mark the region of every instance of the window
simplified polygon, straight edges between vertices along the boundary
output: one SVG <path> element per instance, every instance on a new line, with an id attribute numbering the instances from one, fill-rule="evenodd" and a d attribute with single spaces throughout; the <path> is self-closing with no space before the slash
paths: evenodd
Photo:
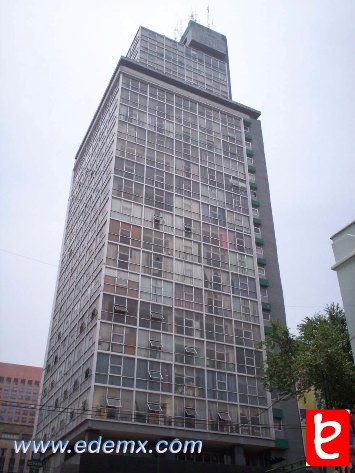
<path id="1" fill-rule="evenodd" d="M 142 216 L 142 206 L 138 204 L 119 199 L 120 198 L 113 197 L 111 207 L 111 216 L 122 222 L 141 224 Z"/>
<path id="2" fill-rule="evenodd" d="M 281 431 L 282 429 L 283 431 L 283 424 L 282 419 L 280 419 L 274 418 L 273 421 L 275 430 Z"/>
<path id="3" fill-rule="evenodd" d="M 142 204 L 143 202 L 143 184 L 124 178 L 115 176 L 113 183 L 112 194 L 113 196 L 136 202 Z"/>
<path id="4" fill-rule="evenodd" d="M 115 297 L 104 293 L 103 298 L 102 311 L 101 315 L 103 320 L 116 322 L 122 324 L 132 325 L 137 326 L 137 321 L 138 301 L 133 299 L 129 299 L 124 297 L 117 296 Z"/>
<path id="5" fill-rule="evenodd" d="M 108 243 L 106 264 L 112 266 L 127 270 L 138 272 L 140 271 L 140 251 L 126 246 L 113 244 L 114 243 Z"/>
<path id="6" fill-rule="evenodd" d="M 107 384 L 118 387 L 133 387 L 134 381 L 134 374 L 135 360 L 131 358 L 125 358 L 121 356 L 99 353 L 97 358 L 95 382 L 98 383 Z"/>
<path id="7" fill-rule="evenodd" d="M 257 350 L 246 348 L 245 349 L 237 347 L 236 349 L 237 365 L 237 373 L 247 374 L 255 376 L 260 376 L 263 371 L 263 361 L 262 352 Z"/>
<path id="8" fill-rule="evenodd" d="M 220 370 L 235 371 L 235 356 L 234 347 L 222 344 L 210 342 L 206 342 L 206 349 L 207 367 Z"/>
<path id="9" fill-rule="evenodd" d="M 175 333 L 181 335 L 185 335 L 189 337 L 198 338 L 203 338 L 204 334 L 203 322 L 203 318 L 202 314 L 186 310 L 175 308 Z"/>
<path id="10" fill-rule="evenodd" d="M 142 276 L 141 279 L 141 286 L 140 297 L 144 300 L 151 301 L 157 303 L 162 303 L 171 306 L 173 301 L 172 297 L 173 295 L 173 287 L 172 283 L 158 279 Z"/>
<path id="11" fill-rule="evenodd" d="M 261 300 L 264 302 L 268 302 L 269 298 L 268 300 L 268 291 L 266 287 L 262 286 L 260 288 Z"/>
<path id="12" fill-rule="evenodd" d="M 231 273 L 231 277 L 232 291 L 233 294 L 240 295 L 246 297 L 256 298 L 256 286 L 255 279 L 233 273 Z"/>
<path id="13" fill-rule="evenodd" d="M 202 221 L 205 222 L 213 224 L 222 226 L 226 226 L 226 212 L 224 208 L 206 204 L 202 203 Z"/>
<path id="14" fill-rule="evenodd" d="M 15 433 L 3 432 L 1 434 L 1 439 L 6 440 L 16 440 L 20 438 L 19 434 Z"/>
<path id="15" fill-rule="evenodd" d="M 143 360 L 137 360 L 136 383 L 136 387 L 139 389 L 143 389 L 152 391 L 165 392 L 172 392 L 172 365 L 159 362 L 161 361 Z"/>
<path id="16" fill-rule="evenodd" d="M 131 225 L 127 223 L 121 222 L 114 220 L 110 220 L 109 233 L 109 240 L 114 242 L 123 244 L 138 248 L 142 247 L 141 246 L 141 228 L 137 226 Z"/>
<path id="17" fill-rule="evenodd" d="M 233 306 L 233 318 L 251 322 L 258 323 L 260 322 L 258 308 L 258 302 L 250 300 L 241 298 L 234 297 L 232 298 Z"/>
<path id="18" fill-rule="evenodd" d="M 204 268 L 204 287 L 211 289 L 230 293 L 229 273 L 216 269 Z"/>
<path id="19" fill-rule="evenodd" d="M 249 276 L 255 276 L 254 264 L 253 257 L 238 253 L 232 252 L 229 253 L 230 261 L 230 270 Z"/>
<path id="20" fill-rule="evenodd" d="M 161 277 L 165 279 L 172 279 L 173 273 L 173 260 L 164 255 L 157 253 L 159 254 L 144 252 L 143 250 L 142 255 L 142 273 L 158 277 Z"/>
<path id="21" fill-rule="evenodd" d="M 252 239 L 250 235 L 241 233 L 241 232 L 228 231 L 228 238 L 229 248 L 232 250 L 252 255 L 253 253 Z"/>
<path id="22" fill-rule="evenodd" d="M 207 395 L 208 399 L 213 399 L 222 401 L 237 402 L 237 393 L 236 378 L 234 374 L 212 371 L 207 370 Z"/>
<path id="23" fill-rule="evenodd" d="M 143 231 L 143 246 L 142 244 L 143 249 L 151 251 L 154 253 L 163 253 L 167 255 L 172 255 L 173 249 L 173 236 L 166 233 L 163 233 L 159 231 L 144 228 Z"/>
<path id="24" fill-rule="evenodd" d="M 264 311 L 262 312 L 263 316 L 263 320 L 267 320 L 266 321 L 270 320 L 270 312 Z"/>
<path id="25" fill-rule="evenodd" d="M 152 303 L 141 301 L 140 306 L 139 323 L 140 327 L 145 328 L 149 328 L 155 330 L 166 332 L 172 332 L 172 322 L 173 318 L 172 313 L 172 306 L 163 306 L 159 304 Z"/>
<path id="26" fill-rule="evenodd" d="M 205 291 L 205 311 L 212 314 L 228 317 L 230 318 L 232 314 L 231 313 L 231 300 L 230 296 L 216 292 L 209 291 Z"/>
<path id="27" fill-rule="evenodd" d="M 185 239 L 176 237 L 175 240 L 175 254 L 176 258 L 178 258 L 192 262 L 201 263 L 201 244 L 186 238 Z"/>
<path id="28" fill-rule="evenodd" d="M 205 374 L 204 369 L 185 366 L 176 365 L 174 370 L 175 380 L 175 394 L 187 396 L 198 397 L 205 397 L 206 394 L 205 389 Z"/>
<path id="29" fill-rule="evenodd" d="M 204 352 L 204 341 L 198 340 L 175 336 L 175 361 L 182 364 L 190 365 L 203 366 L 205 357 Z"/>
<path id="30" fill-rule="evenodd" d="M 175 283 L 175 303 L 177 307 L 180 307 L 193 310 L 202 311 L 203 309 L 202 293 L 202 289 L 190 286 Z"/>
<path id="31" fill-rule="evenodd" d="M 234 337 L 233 324 L 232 320 L 220 317 L 216 317 L 212 315 L 206 314 L 205 318 L 206 334 L 206 339 L 215 341 L 220 342 L 234 344 Z"/>
<path id="32" fill-rule="evenodd" d="M 229 269 L 229 258 L 228 251 L 222 248 L 217 247 L 204 244 L 203 247 L 203 261 L 205 265 L 212 266 L 216 268 Z"/>
<path id="33" fill-rule="evenodd" d="M 267 405 L 266 391 L 261 382 L 257 379 L 253 377 L 244 376 L 238 375 L 238 383 L 239 399 L 240 403 L 247 404 L 251 404 L 263 406 Z"/>
<path id="34" fill-rule="evenodd" d="M 106 292 L 116 293 L 117 295 L 133 297 L 138 298 L 139 279 L 139 275 L 130 272 L 126 272 L 121 270 L 117 270 L 106 267 L 105 271 L 104 290 Z"/>
<path id="35" fill-rule="evenodd" d="M 138 349 L 137 353 L 140 357 L 172 362 L 173 360 L 173 339 L 172 335 L 167 334 L 154 331 L 144 330 L 140 329 L 138 335 Z"/>
<path id="36" fill-rule="evenodd" d="M 203 281 L 202 267 L 198 265 L 184 261 L 177 261 L 176 259 L 174 270 L 175 276 L 175 280 L 182 283 L 188 284 L 199 287 L 202 287 L 203 284 L 202 279 Z"/>

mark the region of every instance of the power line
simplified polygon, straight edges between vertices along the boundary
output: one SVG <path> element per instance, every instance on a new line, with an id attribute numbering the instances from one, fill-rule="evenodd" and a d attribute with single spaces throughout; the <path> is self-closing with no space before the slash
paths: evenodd
<path id="1" fill-rule="evenodd" d="M 23 402 L 0 400 L 0 405 L 21 409 L 29 409 L 41 411 L 45 411 L 51 413 L 65 413 L 69 414 L 72 412 L 77 415 L 84 414 L 90 415 L 96 417 L 102 417 L 107 418 L 107 413 L 99 414 L 97 410 L 101 408 L 106 409 L 116 409 L 109 406 L 99 406 L 95 409 L 87 409 L 70 407 L 50 406 L 43 404 L 36 404 L 29 402 Z M 130 411 L 120 411 L 123 415 L 122 419 L 111 419 L 114 420 L 128 421 L 129 420 L 124 418 L 125 414 L 130 416 L 129 421 L 138 421 L 142 415 L 153 415 L 158 413 L 151 413 L 144 411 L 133 413 Z M 252 423 L 240 424 L 236 423 L 232 425 L 237 428 L 246 426 L 253 427 L 262 427 L 269 428 L 274 426 L 271 424 L 250 424 Z M 242 407 L 249 407 L 258 409 L 262 411 L 266 411 L 273 407 L 275 403 L 282 401 L 282 399 L 274 401 L 268 406 L 261 408 L 254 406 L 246 406 L 242 405 Z M 208 425 L 217 423 L 213 420 L 194 418 L 197 424 L 199 423 Z M 283 424 L 282 427 L 291 430 L 298 430 L 303 427 L 299 425 L 287 424 Z M 169 416 L 168 419 L 173 421 L 177 420 L 181 421 L 184 416 Z M 254 419 L 259 418 L 262 412 L 256 416 L 252 416 Z M 222 435 L 231 432 L 223 432 Z M 226 425 L 230 425 L 227 422 Z"/>
<path id="2" fill-rule="evenodd" d="M 58 269 L 58 265 L 41 260 L 21 254 L 2 248 L 0 248 L 0 251 L 16 256 L 24 258 L 42 264 L 50 266 L 57 267 Z M 321 304 L 317 305 L 285 305 L 285 307 L 290 308 L 322 308 L 324 304 Z M 191 255 L 194 256 L 196 255 Z"/>
<path id="3" fill-rule="evenodd" d="M 21 254 L 15 252 L 2 248 L 0 248 L 0 251 L 16 256 L 33 261 L 46 265 L 51 266 L 58 267 L 58 265 L 41 260 L 31 257 Z"/>

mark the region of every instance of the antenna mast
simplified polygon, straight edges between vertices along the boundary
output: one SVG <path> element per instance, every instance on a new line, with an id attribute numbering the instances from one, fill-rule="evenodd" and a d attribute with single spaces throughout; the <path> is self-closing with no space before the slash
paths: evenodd
<path id="1" fill-rule="evenodd" d="M 189 17 L 191 20 L 197 22 L 197 15 L 191 8 L 191 11 Z"/>
<path id="2" fill-rule="evenodd" d="M 210 28 L 213 24 L 213 22 L 212 13 L 210 17 L 210 6 L 208 3 L 207 8 L 207 27 Z"/>

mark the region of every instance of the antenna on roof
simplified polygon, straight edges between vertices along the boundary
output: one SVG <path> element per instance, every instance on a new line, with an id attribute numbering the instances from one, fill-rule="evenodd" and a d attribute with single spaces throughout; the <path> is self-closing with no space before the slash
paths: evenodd
<path id="1" fill-rule="evenodd" d="M 212 14 L 210 16 L 210 6 L 208 3 L 207 8 L 207 27 L 209 28 L 213 25 L 213 21 Z"/>
<path id="2" fill-rule="evenodd" d="M 178 36 L 179 32 L 178 23 L 176 23 L 176 25 L 174 29 L 174 40 L 177 41 L 178 41 Z"/>
<path id="3" fill-rule="evenodd" d="M 175 41 L 179 41 L 182 35 L 182 22 L 181 20 L 176 22 L 176 25 L 174 29 L 174 39 Z"/>
<path id="4" fill-rule="evenodd" d="M 189 15 L 189 17 L 192 21 L 197 22 L 197 15 L 191 8 L 191 11 Z"/>

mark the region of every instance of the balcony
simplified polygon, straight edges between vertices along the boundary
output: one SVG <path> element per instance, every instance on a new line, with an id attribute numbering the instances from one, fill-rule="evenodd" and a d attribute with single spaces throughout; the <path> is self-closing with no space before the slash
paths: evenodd
<path id="1" fill-rule="evenodd" d="M 252 137 L 251 133 L 247 132 L 245 134 L 245 140 L 248 141 L 252 141 Z"/>
<path id="2" fill-rule="evenodd" d="M 262 266 L 265 266 L 266 264 L 266 259 L 262 257 L 258 256 L 257 259 L 257 263 Z"/>
<path id="3" fill-rule="evenodd" d="M 272 410 L 273 414 L 273 418 L 280 419 L 284 418 L 283 417 L 283 410 L 279 408 L 273 408 Z"/>
<path id="4" fill-rule="evenodd" d="M 259 280 L 260 286 L 264 287 L 268 287 L 269 285 L 269 283 L 267 279 L 265 278 L 259 278 Z"/>
<path id="5" fill-rule="evenodd" d="M 272 333 L 272 327 L 267 325 L 264 325 L 264 331 L 265 335 L 268 335 Z"/>
<path id="6" fill-rule="evenodd" d="M 252 173 L 255 173 L 256 169 L 255 165 L 250 163 L 248 163 L 248 171 Z"/>
<path id="7" fill-rule="evenodd" d="M 256 225 L 261 225 L 261 219 L 257 217 L 253 217 L 253 223 Z"/>
<path id="8" fill-rule="evenodd" d="M 254 181 L 249 181 L 250 188 L 254 190 L 258 189 L 257 188 L 257 183 Z"/>
<path id="9" fill-rule="evenodd" d="M 244 125 L 249 127 L 251 124 L 251 120 L 247 118 L 243 118 Z"/>
<path id="10" fill-rule="evenodd" d="M 261 305 L 262 305 L 262 309 L 266 311 L 271 311 L 271 304 L 268 302 L 262 302 Z"/>
<path id="11" fill-rule="evenodd" d="M 264 245 L 264 241 L 263 238 L 256 236 L 255 239 L 256 244 L 261 246 Z"/>
<path id="12" fill-rule="evenodd" d="M 247 148 L 246 151 L 247 156 L 249 157 L 253 157 L 254 155 L 254 153 L 252 149 L 251 148 Z"/>
<path id="13" fill-rule="evenodd" d="M 280 449 L 285 450 L 289 448 L 289 443 L 287 439 L 283 438 L 276 438 L 275 441 L 275 447 L 276 449 Z"/>
<path id="14" fill-rule="evenodd" d="M 260 204 L 259 200 L 255 199 L 251 199 L 252 206 L 255 207 L 259 207 L 260 205 Z"/>

